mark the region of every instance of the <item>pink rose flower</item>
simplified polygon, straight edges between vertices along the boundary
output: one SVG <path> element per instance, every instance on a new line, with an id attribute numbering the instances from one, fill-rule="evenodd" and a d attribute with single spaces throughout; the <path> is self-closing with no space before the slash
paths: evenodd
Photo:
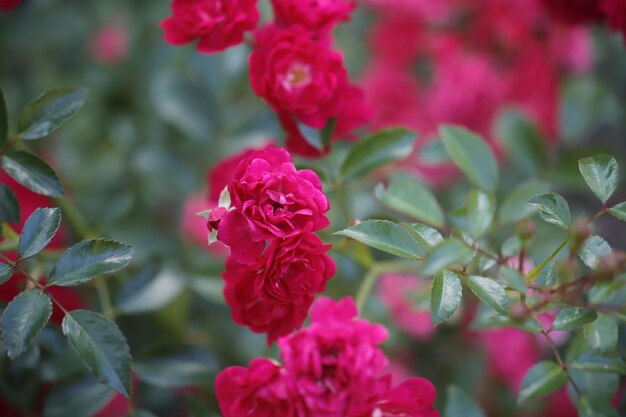
<path id="1" fill-rule="evenodd" d="M 387 338 L 387 331 L 383 326 L 356 319 L 358 312 L 354 302 L 350 297 L 337 301 L 322 297 L 312 306 L 310 327 L 279 339 L 278 345 L 283 363 L 282 367 L 263 359 L 254 360 L 249 368 L 231 367 L 219 374 L 216 381 L 216 395 L 224 417 L 235 417 L 251 415 L 269 417 L 439 417 L 432 405 L 436 394 L 434 386 L 427 380 L 420 378 L 410 378 L 393 388 L 391 384 L 391 377 L 384 372 L 388 361 L 379 345 Z"/>
<path id="2" fill-rule="evenodd" d="M 94 60 L 101 63 L 115 63 L 121 61 L 128 53 L 129 46 L 128 43 L 128 32 L 127 27 L 120 22 L 112 20 L 100 28 L 91 38 L 89 44 L 89 53 Z"/>
<path id="3" fill-rule="evenodd" d="M 326 32 L 331 30 L 338 23 L 349 20 L 351 11 L 357 6 L 354 0 L 312 0 L 308 1 L 296 0 L 272 0 L 271 2 L 274 10 L 275 18 L 278 24 L 286 26 L 295 24 L 300 25 L 312 31 Z"/>
<path id="4" fill-rule="evenodd" d="M 388 274 L 380 278 L 379 291 L 379 295 L 383 303 L 387 307 L 392 318 L 396 325 L 401 329 L 420 340 L 428 340 L 435 331 L 430 313 L 428 307 L 422 308 L 416 307 L 417 299 L 420 294 L 428 293 L 429 289 L 425 282 L 416 277 L 411 275 L 407 276 Z"/>
<path id="5" fill-rule="evenodd" d="M 329 119 L 338 115 L 342 109 L 344 93 L 348 85 L 348 77 L 341 54 L 330 49 L 330 39 L 318 35 L 300 26 L 290 26 L 285 29 L 272 24 L 260 30 L 255 34 L 255 49 L 250 58 L 250 79 L 252 87 L 256 94 L 264 98 L 277 113 L 286 112 L 314 129 L 322 129 Z"/>
<path id="6" fill-rule="evenodd" d="M 219 401 L 219 406 L 223 417 L 241 417 L 245 416 L 266 417 L 279 416 L 289 417 L 296 416 L 288 396 L 284 379 L 281 375 L 285 372 L 278 364 L 266 359 L 254 359 L 247 368 L 235 366 L 226 369 L 217 376 L 215 386 L 216 395 Z"/>
<path id="7" fill-rule="evenodd" d="M 239 262 L 232 256 L 226 260 L 226 270 L 222 276 L 226 284 L 224 290 L 225 299 L 231 307 L 233 320 L 237 323 L 248 327 L 253 331 L 259 333 L 267 333 L 268 344 L 296 329 L 300 328 L 307 315 L 315 294 L 323 292 L 327 281 L 335 274 L 335 265 L 332 259 L 325 254 L 331 245 L 324 245 L 314 233 L 303 233 L 290 238 L 271 240 L 262 256 L 254 263 L 247 264 Z"/>
<path id="8" fill-rule="evenodd" d="M 254 30 L 258 24 L 259 14 L 257 7 L 257 0 L 173 0 L 172 5 L 173 15 L 161 21 L 161 27 L 165 32 L 164 37 L 166 42 L 175 45 L 183 45 L 198 40 L 196 48 L 199 52 L 206 53 L 218 52 L 243 42 L 245 32 Z"/>
<path id="9" fill-rule="evenodd" d="M 265 150 L 252 153 L 239 164 L 228 187 L 232 206 L 235 210 L 230 211 L 221 221 L 218 231 L 218 239 L 230 247 L 234 256 L 242 261 L 257 258 L 263 248 L 265 240 L 290 237 L 302 233 L 317 231 L 328 226 L 329 222 L 325 214 L 329 209 L 329 203 L 323 192 L 320 178 L 311 170 L 296 170 L 288 152 L 280 148 L 272 147 Z"/>

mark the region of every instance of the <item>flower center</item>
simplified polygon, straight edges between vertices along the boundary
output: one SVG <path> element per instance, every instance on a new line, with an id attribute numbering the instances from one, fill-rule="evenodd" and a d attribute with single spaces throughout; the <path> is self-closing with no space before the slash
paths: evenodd
<path id="1" fill-rule="evenodd" d="M 282 81 L 283 87 L 288 90 L 295 88 L 303 87 L 307 85 L 311 82 L 311 72 L 309 66 L 298 62 L 294 62 L 290 67 L 284 77 Z"/>

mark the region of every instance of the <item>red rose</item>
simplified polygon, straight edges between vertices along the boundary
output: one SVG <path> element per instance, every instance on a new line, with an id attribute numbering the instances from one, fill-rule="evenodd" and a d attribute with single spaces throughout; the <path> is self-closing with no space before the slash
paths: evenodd
<path id="1" fill-rule="evenodd" d="M 259 14 L 256 4 L 258 0 L 174 0 L 172 4 L 173 15 L 162 21 L 161 27 L 165 32 L 164 37 L 167 42 L 174 45 L 182 45 L 198 40 L 197 51 L 205 53 L 212 53 L 221 51 L 231 46 L 241 43 L 245 32 L 256 28 L 259 18 Z"/>
<path id="2" fill-rule="evenodd" d="M 258 31 L 255 36 L 255 50 L 250 57 L 250 79 L 253 90 L 267 101 L 277 113 L 286 112 L 312 128 L 319 129 L 323 128 L 330 118 L 338 116 L 343 106 L 343 99 L 348 83 L 348 77 L 341 54 L 331 49 L 329 39 L 318 35 L 300 26 L 292 26 L 285 28 L 272 25 Z"/>
<path id="3" fill-rule="evenodd" d="M 599 21 L 603 20 L 603 14 L 599 7 L 599 0 L 543 0 L 544 5 L 553 17 L 558 20 L 566 23 L 570 23 L 574 24 Z"/>
<path id="4" fill-rule="evenodd" d="M 617 31 L 621 31 L 626 40 L 626 0 L 603 0 L 600 4 L 600 9 L 605 13 L 607 22 L 608 22 L 611 28 Z"/>
<path id="5" fill-rule="evenodd" d="M 330 31 L 338 23 L 349 20 L 351 11 L 357 6 L 354 0 L 311 0 L 307 1 L 299 0 L 272 0 L 275 17 L 277 22 L 282 25 L 291 25 L 295 24 L 300 25 L 312 31 Z"/>
<path id="6" fill-rule="evenodd" d="M 253 416 L 258 417 L 295 417 L 295 413 L 288 396 L 282 375 L 284 371 L 278 364 L 266 359 L 254 359 L 247 368 L 236 366 L 226 369 L 217 376 L 215 383 L 215 389 L 222 415 L 226 417 Z"/>
<path id="7" fill-rule="evenodd" d="M 228 187 L 232 209 L 220 221 L 218 232 L 218 239 L 230 247 L 233 254 L 239 261 L 255 260 L 263 249 L 265 240 L 290 237 L 300 233 L 313 232 L 328 226 L 329 221 L 325 215 L 329 208 L 328 201 L 322 190 L 321 182 L 317 174 L 309 170 L 296 170 L 287 151 L 280 148 L 270 147 L 265 150 L 252 153 L 239 164 Z"/>
<path id="8" fill-rule="evenodd" d="M 332 259 L 325 254 L 331 245 L 324 245 L 314 233 L 303 233 L 287 239 L 277 239 L 270 241 L 261 258 L 254 263 L 241 263 L 231 256 L 226 260 L 226 270 L 222 276 L 226 284 L 224 291 L 225 298 L 232 309 L 233 320 L 237 323 L 249 327 L 253 331 L 259 333 L 268 333 L 268 344 L 300 327 L 304 321 L 316 294 L 324 291 L 326 283 L 335 273 L 335 265 Z"/>

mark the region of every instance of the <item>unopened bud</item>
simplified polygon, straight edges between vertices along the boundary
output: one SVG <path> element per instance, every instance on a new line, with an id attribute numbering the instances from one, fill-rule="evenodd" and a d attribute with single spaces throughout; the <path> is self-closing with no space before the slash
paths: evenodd
<path id="1" fill-rule="evenodd" d="M 557 262 L 555 270 L 558 282 L 565 283 L 571 281 L 574 277 L 578 276 L 579 270 L 579 265 L 574 258 L 568 258 Z"/>
<path id="2" fill-rule="evenodd" d="M 586 219 L 580 218 L 572 223 L 571 230 L 572 246 L 572 250 L 576 252 L 578 251 L 585 240 L 592 234 L 592 230 L 590 225 Z"/>
<path id="3" fill-rule="evenodd" d="M 530 313 L 527 307 L 521 304 L 513 304 L 509 309 L 508 315 L 512 320 L 520 322 L 524 321 L 529 317 L 529 313 Z"/>
<path id="4" fill-rule="evenodd" d="M 534 222 L 529 219 L 525 219 L 517 224 L 516 229 L 516 233 L 522 241 L 527 241 L 535 235 L 536 231 L 536 226 Z"/>
<path id="5" fill-rule="evenodd" d="M 600 259 L 596 268 L 593 273 L 593 276 L 598 280 L 611 280 L 617 275 L 623 272 L 626 268 L 626 255 L 622 252 L 614 252 Z"/>

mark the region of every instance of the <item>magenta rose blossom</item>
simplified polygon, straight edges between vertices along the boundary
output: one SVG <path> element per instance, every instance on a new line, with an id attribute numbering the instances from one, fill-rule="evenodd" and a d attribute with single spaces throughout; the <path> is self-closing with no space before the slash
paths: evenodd
<path id="1" fill-rule="evenodd" d="M 330 49 L 330 39 L 318 35 L 300 26 L 291 26 L 284 28 L 272 25 L 258 31 L 255 35 L 255 49 L 250 58 L 250 79 L 252 87 L 256 94 L 264 98 L 277 113 L 286 112 L 311 127 L 317 129 L 323 128 L 329 119 L 338 115 L 343 106 L 343 95 L 348 85 L 348 77 L 341 54 Z"/>
<path id="2" fill-rule="evenodd" d="M 215 383 L 216 395 L 220 402 L 220 407 L 223 417 L 236 417 L 252 415 L 256 417 L 269 417 L 273 416 L 296 417 L 288 397 L 284 380 L 280 377 L 284 370 L 280 366 L 267 359 L 254 359 L 247 368 L 236 366 L 228 368 L 217 376 Z"/>
<path id="3" fill-rule="evenodd" d="M 254 416 L 275 417 L 289 416 L 300 417 L 439 417 L 437 411 L 433 408 L 436 392 L 434 387 L 428 380 L 421 378 L 409 378 L 393 388 L 391 384 L 391 376 L 384 371 L 388 361 L 379 345 L 387 338 L 387 331 L 383 326 L 356 319 L 358 312 L 353 299 L 347 298 L 337 301 L 322 297 L 314 304 L 311 313 L 311 325 L 307 328 L 280 339 L 278 345 L 283 363 L 282 367 L 262 358 L 252 362 L 249 368 L 231 367 L 219 374 L 216 380 L 216 395 L 224 417 Z"/>
<path id="4" fill-rule="evenodd" d="M 328 226 L 329 222 L 325 214 L 329 209 L 328 200 L 323 192 L 320 178 L 311 170 L 296 170 L 287 151 L 276 147 L 271 147 L 265 150 L 252 153 L 241 162 L 236 169 L 232 180 L 228 186 L 232 210 L 222 219 L 218 231 L 218 239 L 230 247 L 233 255 L 241 261 L 253 260 L 259 256 L 264 246 L 264 241 L 279 238 L 286 238 L 302 233 L 317 231 Z"/>
<path id="5" fill-rule="evenodd" d="M 172 5 L 172 15 L 161 22 L 161 28 L 165 31 L 164 38 L 168 43 L 175 45 L 183 45 L 198 40 L 197 51 L 205 53 L 212 53 L 221 51 L 231 46 L 241 43 L 245 32 L 254 30 L 258 24 L 259 14 L 257 7 L 257 0 L 173 0 Z"/>
<path id="6" fill-rule="evenodd" d="M 276 20 L 281 25 L 288 25 L 297 24 L 313 31 L 330 31 L 338 23 L 349 20 L 351 11 L 357 6 L 354 0 L 271 0 Z"/>
<path id="7" fill-rule="evenodd" d="M 605 13 L 607 21 L 612 29 L 616 31 L 621 31 L 624 38 L 626 40 L 626 0 L 603 0 L 600 5 L 600 9 Z"/>
<path id="8" fill-rule="evenodd" d="M 222 276 L 225 282 L 224 294 L 226 300 L 232 309 L 233 320 L 237 323 L 248 327 L 253 331 L 259 333 L 267 333 L 268 344 L 300 327 L 304 321 L 316 294 L 324 291 L 326 283 L 335 273 L 335 265 L 331 258 L 325 254 L 331 245 L 324 245 L 314 233 L 303 233 L 290 238 L 271 240 L 262 256 L 254 263 L 247 264 L 238 262 L 233 256 L 229 257 L 226 262 L 226 270 Z"/>

